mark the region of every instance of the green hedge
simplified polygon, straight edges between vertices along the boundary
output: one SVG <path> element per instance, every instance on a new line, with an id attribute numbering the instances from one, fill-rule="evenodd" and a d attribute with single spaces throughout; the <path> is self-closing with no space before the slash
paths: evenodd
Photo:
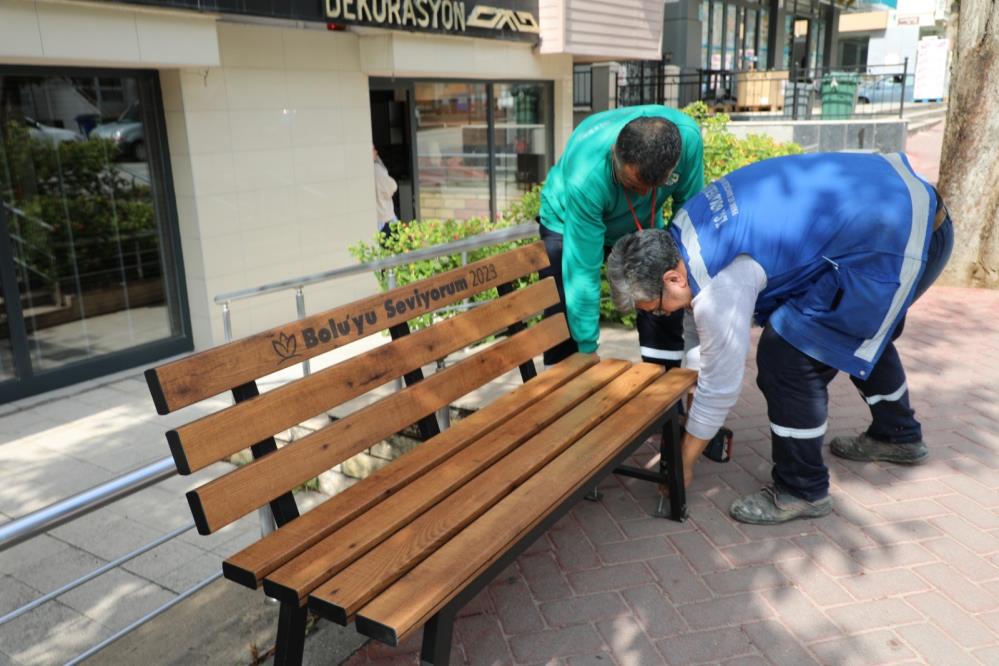
<path id="1" fill-rule="evenodd" d="M 95 138 L 84 141 L 53 142 L 44 138 L 33 138 L 21 122 L 0 119 L 0 194 L 5 202 L 23 211 L 23 218 L 10 217 L 7 222 L 23 241 L 19 246 L 19 259 L 36 276 L 46 276 L 54 289 L 58 283 L 68 291 L 76 290 L 75 276 L 79 276 L 79 286 L 84 289 L 100 287 L 120 279 L 122 261 L 129 263 L 137 250 L 153 253 L 159 246 L 152 194 L 149 186 L 129 180 L 115 165 L 119 149 L 113 141 Z M 159 264 L 145 267 L 146 278 L 158 274 Z"/>
<path id="2" fill-rule="evenodd" d="M 410 251 L 457 240 L 487 231 L 511 226 L 536 219 L 540 206 L 540 186 L 535 186 L 501 215 L 495 223 L 483 218 L 472 218 L 466 221 L 448 220 L 429 220 L 393 223 L 393 235 L 384 239 L 377 233 L 372 241 L 359 243 L 349 248 L 351 254 L 362 263 Z M 753 135 L 740 139 L 728 131 L 729 116 L 722 114 L 712 114 L 705 104 L 698 102 L 683 109 L 701 126 L 705 147 L 705 180 L 710 182 L 742 166 L 776 156 L 801 153 L 802 149 L 795 143 L 782 144 L 767 136 Z M 397 284 L 401 286 L 462 265 L 461 254 L 456 254 L 400 267 L 396 272 Z M 605 277 L 602 281 L 601 320 L 608 322 L 618 322 L 634 328 L 634 314 L 620 314 L 610 302 L 610 289 Z M 531 242 L 537 239 L 526 239 L 469 252 L 469 263 Z M 427 315 L 411 321 L 413 329 L 429 325 L 431 316 Z M 495 290 L 478 295 L 475 300 L 485 300 L 496 297 Z M 387 286 L 385 275 L 378 273 L 376 277 L 384 290 Z M 673 213 L 668 203 L 663 213 L 668 221 Z"/>

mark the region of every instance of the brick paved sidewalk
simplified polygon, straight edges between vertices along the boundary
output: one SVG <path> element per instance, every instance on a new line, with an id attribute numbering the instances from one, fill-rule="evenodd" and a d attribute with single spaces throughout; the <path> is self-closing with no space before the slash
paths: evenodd
<path id="1" fill-rule="evenodd" d="M 683 525 L 650 517 L 655 491 L 649 484 L 613 478 L 604 483 L 601 503 L 583 502 L 465 609 L 457 627 L 454 663 L 487 664 L 795 664 L 874 664 L 903 662 L 954 665 L 999 662 L 999 390 L 999 292 L 935 287 L 912 309 L 899 348 L 906 362 L 911 393 L 933 455 L 930 463 L 914 468 L 844 462 L 829 456 L 836 508 L 829 518 L 774 527 L 743 526 L 729 519 L 726 508 L 737 495 L 754 491 L 770 477 L 768 420 L 750 359 L 743 395 L 729 420 L 738 440 L 732 463 L 701 462 L 690 497 L 691 519 Z M 841 375 L 831 385 L 830 438 L 866 427 L 867 411 L 849 381 Z M 370 642 L 349 664 L 417 663 L 418 636 L 397 650 Z"/>

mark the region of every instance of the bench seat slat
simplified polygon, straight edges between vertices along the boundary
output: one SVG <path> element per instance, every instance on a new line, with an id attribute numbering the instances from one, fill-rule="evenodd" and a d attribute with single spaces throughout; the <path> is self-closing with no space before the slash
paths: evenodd
<path id="1" fill-rule="evenodd" d="M 383 542 L 311 593 L 311 603 L 324 606 L 324 616 L 346 625 L 360 607 L 412 568 L 546 465 L 663 373 L 662 367 L 651 364 L 640 364 L 621 375 L 577 407 L 488 468 L 449 496 L 404 526 Z"/>
<path id="2" fill-rule="evenodd" d="M 211 533 L 368 447 L 530 359 L 569 336 L 564 316 L 560 314 L 549 318 L 389 397 L 385 398 L 280 449 L 203 485 L 186 495 L 199 533 Z"/>
<path id="3" fill-rule="evenodd" d="M 272 597 L 291 603 L 304 603 L 308 593 L 359 557 L 366 560 L 372 556 L 368 551 L 417 519 L 425 512 L 442 503 L 449 496 L 486 469 L 542 432 L 554 429 L 560 433 L 560 439 L 572 432 L 581 433 L 595 425 L 601 416 L 622 400 L 620 387 L 611 392 L 610 387 L 620 385 L 620 376 L 631 364 L 625 361 L 605 361 L 587 371 L 519 415 L 496 428 L 402 489 L 269 576 L 264 583 L 264 589 Z M 655 377 L 646 372 L 648 384 Z"/>
<path id="4" fill-rule="evenodd" d="M 356 484 L 229 558 L 222 564 L 226 577 L 252 588 L 258 587 L 262 579 L 296 556 L 436 466 L 446 460 L 483 435 L 500 425 L 521 419 L 526 410 L 597 363 L 597 356 L 590 354 L 576 354 L 546 370 L 529 382 L 498 398 L 488 405 L 457 422 L 425 445 L 420 446 L 404 455 L 394 464 L 381 468 L 361 483 Z"/>
<path id="5" fill-rule="evenodd" d="M 189 474 L 375 388 L 538 313 L 559 299 L 553 278 L 548 278 L 505 297 L 354 357 L 341 363 L 189 423 L 166 434 L 179 471 L 183 474 Z"/>
<path id="6" fill-rule="evenodd" d="M 146 371 L 145 376 L 158 413 L 166 414 L 306 360 L 382 330 L 511 281 L 547 266 L 548 260 L 542 243 L 538 242 L 496 255 L 448 272 L 340 307 L 310 316 L 295 323 L 274 328 Z M 328 331 L 331 323 L 348 322 L 349 331 L 320 337 L 322 331 Z M 306 339 L 304 331 L 311 330 L 317 339 Z M 362 326 L 353 324 L 355 317 Z"/>
<path id="7" fill-rule="evenodd" d="M 696 372 L 674 369 L 648 387 L 544 468 L 360 610 L 355 621 L 359 631 L 398 642 L 424 623 L 521 538 L 527 535 L 546 515 L 585 483 L 588 478 L 610 462 L 619 451 L 656 420 L 661 413 L 681 399 L 696 382 Z"/>

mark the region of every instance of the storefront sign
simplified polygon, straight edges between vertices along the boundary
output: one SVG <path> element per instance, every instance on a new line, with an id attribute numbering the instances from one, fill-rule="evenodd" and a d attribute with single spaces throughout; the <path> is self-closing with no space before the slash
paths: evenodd
<path id="1" fill-rule="evenodd" d="M 325 0 L 326 17 L 329 21 L 400 29 L 442 31 L 461 35 L 476 30 L 498 33 L 537 33 L 539 29 L 536 18 L 530 10 L 473 3 L 462 0 Z"/>
<path id="2" fill-rule="evenodd" d="M 111 0 L 119 3 L 232 14 L 348 25 L 359 25 L 399 30 L 440 33 L 485 38 L 536 41 L 539 33 L 538 14 L 539 0 L 394 0 Z"/>
<path id="3" fill-rule="evenodd" d="M 947 66 L 949 50 L 949 40 L 934 38 L 921 39 L 918 44 L 914 83 L 913 100 L 940 100 L 944 98 L 946 93 L 947 73 Z"/>

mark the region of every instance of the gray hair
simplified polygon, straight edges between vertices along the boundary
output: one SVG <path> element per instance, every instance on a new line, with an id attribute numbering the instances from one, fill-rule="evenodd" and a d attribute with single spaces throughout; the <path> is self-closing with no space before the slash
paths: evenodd
<path id="1" fill-rule="evenodd" d="M 645 301 L 657 299 L 661 293 L 663 275 L 668 271 L 676 268 L 680 261 L 680 255 L 675 242 L 668 231 L 661 229 L 647 229 L 623 237 L 616 242 L 607 262 L 607 273 L 611 288 L 611 296 L 616 307 L 621 311 L 634 311 L 636 301 Z"/>

